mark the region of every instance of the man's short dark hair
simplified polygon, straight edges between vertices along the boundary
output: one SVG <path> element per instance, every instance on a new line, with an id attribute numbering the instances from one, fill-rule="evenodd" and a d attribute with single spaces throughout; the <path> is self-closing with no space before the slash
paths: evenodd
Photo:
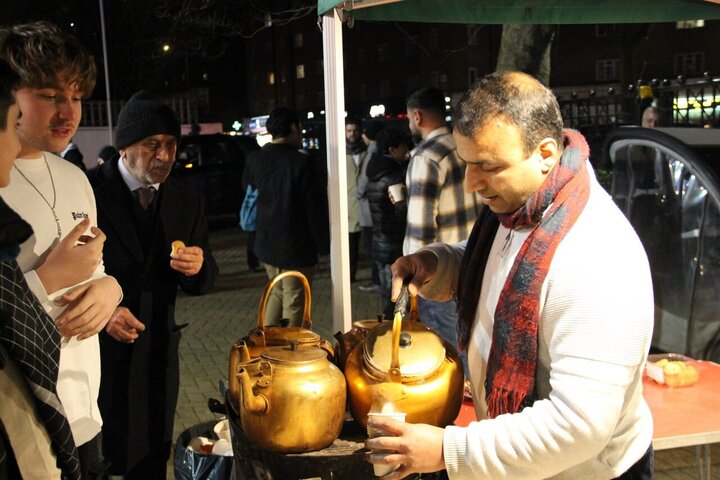
<path id="1" fill-rule="evenodd" d="M 289 136 L 292 130 L 292 124 L 299 128 L 299 117 L 297 112 L 287 107 L 277 107 L 271 111 L 268 119 L 266 122 L 266 128 L 273 138 L 283 138 Z"/>
<path id="2" fill-rule="evenodd" d="M 391 147 L 397 148 L 404 144 L 410 146 L 410 138 L 408 134 L 397 128 L 391 128 L 387 129 L 384 129 L 379 132 L 376 139 L 377 149 L 378 152 L 383 155 L 388 155 L 390 146 Z"/>
<path id="3" fill-rule="evenodd" d="M 32 23 L 12 26 L 0 29 L 0 58 L 5 59 L 20 76 L 22 87 L 40 88 L 56 84 L 63 80 L 75 85 L 84 96 L 89 96 L 94 89 L 96 78 L 96 68 L 93 56 L 83 47 L 77 39 L 49 22 L 40 21 Z M 68 76 L 60 79 L 60 75 Z"/>
<path id="4" fill-rule="evenodd" d="M 18 87 L 20 80 L 19 76 L 10 66 L 6 61 L 0 59 L 0 131 L 4 131 L 8 128 L 7 121 L 8 110 L 15 102 L 14 92 Z"/>
<path id="5" fill-rule="evenodd" d="M 446 107 L 445 96 L 441 90 L 433 87 L 424 87 L 412 93 L 406 100 L 406 106 L 408 110 L 420 110 L 441 119 L 445 118 Z"/>
<path id="6" fill-rule="evenodd" d="M 345 119 L 345 125 L 356 125 L 359 127 L 358 128 L 362 129 L 362 121 L 359 117 L 355 116 L 347 116 Z"/>
<path id="7" fill-rule="evenodd" d="M 498 117 L 508 121 L 519 129 L 524 143 L 525 153 L 531 153 L 543 138 L 554 138 L 562 148 L 562 118 L 557 100 L 553 92 L 529 75 L 519 72 L 505 71 L 490 74 L 480 79 L 464 93 L 456 108 L 454 126 L 455 131 L 471 139 L 489 120 Z"/>

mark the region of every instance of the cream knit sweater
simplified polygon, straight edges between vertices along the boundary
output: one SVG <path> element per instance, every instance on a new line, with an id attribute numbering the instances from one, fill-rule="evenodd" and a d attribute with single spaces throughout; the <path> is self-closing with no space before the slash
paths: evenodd
<path id="1" fill-rule="evenodd" d="M 652 333 L 654 306 L 650 273 L 645 252 L 633 229 L 603 189 L 593 180 L 590 198 L 579 219 L 558 247 L 542 290 L 536 382 L 539 400 L 521 412 L 487 419 L 484 386 L 486 365 L 492 338 L 493 313 L 501 290 L 518 251 L 530 230 L 511 232 L 501 226 L 495 238 L 483 279 L 481 294 L 468 349 L 468 359 L 478 421 L 465 428 L 447 426 L 444 437 L 444 457 L 450 479 L 611 479 L 625 472 L 643 455 L 651 443 L 653 423 L 649 409 L 642 396 L 642 374 Z M 457 275 L 465 244 L 454 245 L 434 244 L 428 247 L 438 255 L 440 268 L 435 278 L 422 289 L 421 295 L 438 300 L 450 299 L 455 290 Z"/>

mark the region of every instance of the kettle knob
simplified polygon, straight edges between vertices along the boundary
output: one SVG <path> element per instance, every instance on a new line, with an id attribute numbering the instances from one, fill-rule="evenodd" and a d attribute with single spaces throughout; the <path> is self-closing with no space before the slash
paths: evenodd
<path id="1" fill-rule="evenodd" d="M 412 337 L 410 333 L 406 332 L 402 332 L 400 336 L 399 342 L 399 346 L 402 348 L 406 348 L 412 345 Z"/>
<path id="2" fill-rule="evenodd" d="M 291 340 L 289 341 L 290 349 L 292 352 L 297 351 L 299 342 L 296 340 Z"/>

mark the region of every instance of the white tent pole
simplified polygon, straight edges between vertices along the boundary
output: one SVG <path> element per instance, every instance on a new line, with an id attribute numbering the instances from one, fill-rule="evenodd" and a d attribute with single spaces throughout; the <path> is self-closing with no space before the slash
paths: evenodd
<path id="1" fill-rule="evenodd" d="M 339 11 L 334 8 L 322 17 L 325 91 L 327 161 L 328 171 L 328 193 L 331 233 L 331 255 L 332 310 L 333 332 L 348 332 L 352 327 L 348 226 L 347 169 L 345 152 L 344 113 L 345 109 L 343 62 L 342 24 Z"/>

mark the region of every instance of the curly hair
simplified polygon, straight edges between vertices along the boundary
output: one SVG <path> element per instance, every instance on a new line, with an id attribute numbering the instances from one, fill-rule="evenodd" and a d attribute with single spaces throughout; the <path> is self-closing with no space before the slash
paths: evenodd
<path id="1" fill-rule="evenodd" d="M 64 81 L 70 84 L 76 84 L 79 91 L 87 96 L 92 93 L 96 80 L 96 68 L 93 56 L 82 46 L 78 40 L 51 23 L 42 21 L 31 23 L 0 28 L 0 58 L 4 59 L 20 75 L 22 87 L 40 88 L 54 85 Z"/>
<path id="2" fill-rule="evenodd" d="M 457 106 L 453 126 L 458 133 L 471 138 L 483 127 L 488 120 L 498 117 L 508 121 L 516 126 L 520 131 L 524 144 L 525 153 L 530 154 L 542 139 L 550 137 L 556 140 L 559 146 L 563 146 L 562 118 L 557 100 L 554 93 L 528 74 L 512 71 L 504 71 L 490 74 L 475 82 L 463 95 Z"/>

